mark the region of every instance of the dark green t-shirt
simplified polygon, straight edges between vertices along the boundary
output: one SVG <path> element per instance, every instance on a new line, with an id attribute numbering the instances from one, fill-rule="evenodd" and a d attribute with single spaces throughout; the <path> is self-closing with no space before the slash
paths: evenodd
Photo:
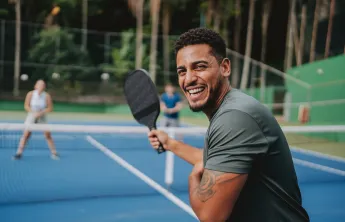
<path id="1" fill-rule="evenodd" d="M 308 215 L 302 206 L 301 195 L 289 147 L 285 137 L 278 123 L 270 111 L 258 101 L 236 89 L 232 89 L 225 97 L 220 107 L 210 120 L 210 125 L 206 137 L 204 153 L 204 164 L 206 169 L 224 172 L 243 174 L 248 174 L 248 179 L 240 194 L 229 219 L 232 222 L 251 222 L 255 221 L 270 222 L 300 222 L 309 221 Z"/>

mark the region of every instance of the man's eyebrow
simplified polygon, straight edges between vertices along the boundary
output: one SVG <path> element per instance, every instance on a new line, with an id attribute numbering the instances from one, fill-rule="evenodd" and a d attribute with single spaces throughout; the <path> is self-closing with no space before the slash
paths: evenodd
<path id="1" fill-rule="evenodd" d="M 203 63 L 207 64 L 209 63 L 205 60 L 199 60 L 194 62 L 191 64 L 195 65 L 199 63 Z"/>
<path id="2" fill-rule="evenodd" d="M 185 69 L 185 66 L 181 65 L 183 66 L 179 66 L 175 69 Z"/>
<path id="3" fill-rule="evenodd" d="M 197 60 L 199 61 L 195 61 L 191 64 L 194 65 L 201 63 L 207 64 L 209 63 L 205 60 Z M 177 69 L 185 69 L 185 66 L 181 65 L 183 66 L 178 66 Z"/>

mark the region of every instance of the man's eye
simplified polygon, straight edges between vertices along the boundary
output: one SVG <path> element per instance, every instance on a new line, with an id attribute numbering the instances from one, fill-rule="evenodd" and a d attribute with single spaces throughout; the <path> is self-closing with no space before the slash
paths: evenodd
<path id="1" fill-rule="evenodd" d="M 178 72 L 177 72 L 179 76 L 181 76 L 185 75 L 186 71 L 184 70 L 178 70 Z"/>
<path id="2" fill-rule="evenodd" d="M 198 70 L 203 70 L 207 68 L 207 66 L 205 65 L 199 65 L 195 68 Z"/>

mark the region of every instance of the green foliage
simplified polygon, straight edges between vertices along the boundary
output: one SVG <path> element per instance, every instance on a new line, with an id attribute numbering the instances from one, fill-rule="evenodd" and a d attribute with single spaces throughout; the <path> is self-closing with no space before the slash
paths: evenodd
<path id="1" fill-rule="evenodd" d="M 31 78 L 34 79 L 43 78 L 49 81 L 52 79 L 52 73 L 56 72 L 60 74 L 60 80 L 70 80 L 74 81 L 80 79 L 86 79 L 91 76 L 91 72 L 86 69 L 80 68 L 89 64 L 89 60 L 87 52 L 81 50 L 79 46 L 74 43 L 73 39 L 73 35 L 64 30 L 59 27 L 54 27 L 43 30 L 35 36 L 36 43 L 29 51 L 29 61 L 42 64 L 53 64 L 55 65 L 44 66 L 43 68 L 37 69 L 32 74 Z M 76 67 L 72 69 L 71 67 Z M 70 67 L 66 67 L 69 65 Z"/>
<path id="2" fill-rule="evenodd" d="M 8 10 L 6 9 L 0 8 L 0 16 L 7 16 L 8 14 Z"/>
<path id="3" fill-rule="evenodd" d="M 133 29 L 129 30 L 121 34 L 121 46 L 116 48 L 113 46 L 111 54 L 112 58 L 112 64 L 102 64 L 101 67 L 104 72 L 108 72 L 112 73 L 117 82 L 121 82 L 124 80 L 124 76 L 131 70 L 135 69 L 135 58 L 136 52 L 135 37 L 135 33 Z M 147 44 L 143 43 L 142 47 L 143 53 L 143 67 L 149 67 L 149 49 Z"/>

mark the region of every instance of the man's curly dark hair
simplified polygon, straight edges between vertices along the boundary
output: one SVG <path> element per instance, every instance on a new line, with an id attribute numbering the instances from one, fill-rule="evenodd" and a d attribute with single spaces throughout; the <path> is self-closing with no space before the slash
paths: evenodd
<path id="1" fill-rule="evenodd" d="M 216 32 L 210 29 L 204 28 L 193 28 L 195 29 L 191 29 L 184 33 L 176 40 L 175 45 L 175 54 L 177 54 L 179 50 L 187 46 L 192 45 L 201 44 L 205 44 L 209 45 L 212 49 L 212 53 L 216 58 L 219 63 L 226 57 L 226 46 L 225 42 L 221 36 Z"/>

